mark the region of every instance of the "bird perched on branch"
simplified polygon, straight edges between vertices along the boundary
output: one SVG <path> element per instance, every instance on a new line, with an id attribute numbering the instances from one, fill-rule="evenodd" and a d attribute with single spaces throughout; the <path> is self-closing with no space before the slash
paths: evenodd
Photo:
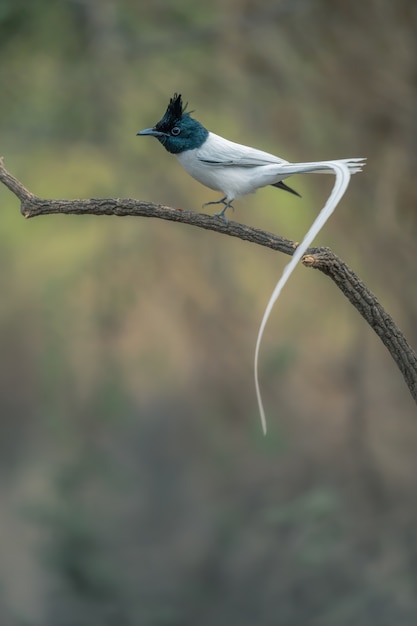
<path id="1" fill-rule="evenodd" d="M 227 140 L 209 131 L 186 110 L 187 106 L 183 104 L 181 95 L 174 94 L 162 119 L 153 127 L 139 131 L 137 135 L 148 135 L 156 137 L 169 153 L 174 154 L 187 172 L 202 184 L 214 190 L 220 191 L 225 195 L 220 200 L 205 203 L 204 207 L 210 204 L 223 204 L 224 208 L 217 215 L 225 218 L 225 212 L 236 198 L 254 192 L 259 188 L 270 185 L 299 196 L 297 192 L 285 184 L 283 180 L 295 174 L 318 172 L 325 173 L 333 173 L 331 162 L 292 163 L 266 152 Z M 363 159 L 345 159 L 338 162 L 345 164 L 350 173 L 360 172 Z"/>
<path id="2" fill-rule="evenodd" d="M 333 173 L 336 177 L 336 181 L 328 200 L 295 252 L 290 262 L 286 267 L 270 298 L 259 331 L 255 351 L 255 385 L 263 429 L 266 433 L 266 419 L 260 392 L 258 377 L 258 360 L 260 344 L 269 315 L 284 286 L 296 265 L 334 210 L 342 197 L 349 183 L 351 174 L 360 172 L 365 163 L 365 158 L 356 158 L 300 163 L 292 163 L 263 151 L 227 140 L 209 131 L 187 111 L 180 94 L 174 94 L 163 117 L 155 126 L 139 131 L 137 135 L 148 135 L 156 137 L 169 153 L 174 154 L 187 172 L 198 181 L 209 188 L 222 192 L 223 196 L 220 200 L 208 202 L 203 206 L 214 204 L 224 204 L 223 209 L 217 215 L 227 223 L 226 212 L 236 198 L 254 192 L 259 188 L 270 185 L 299 196 L 295 190 L 285 184 L 284 180 L 296 174 L 313 173 Z"/>

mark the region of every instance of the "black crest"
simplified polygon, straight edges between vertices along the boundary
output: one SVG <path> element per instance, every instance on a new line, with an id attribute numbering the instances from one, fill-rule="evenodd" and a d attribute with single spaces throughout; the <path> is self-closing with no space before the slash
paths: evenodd
<path id="1" fill-rule="evenodd" d="M 163 132 L 169 132 L 175 125 L 179 123 L 184 115 L 189 115 L 186 111 L 188 103 L 183 106 L 182 98 L 181 94 L 175 93 L 173 97 L 170 100 L 169 104 L 165 113 L 162 119 L 155 126 L 156 130 Z"/>

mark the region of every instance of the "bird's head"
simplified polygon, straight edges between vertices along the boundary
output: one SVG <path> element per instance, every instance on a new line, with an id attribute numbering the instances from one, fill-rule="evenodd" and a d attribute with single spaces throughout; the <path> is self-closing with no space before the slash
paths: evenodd
<path id="1" fill-rule="evenodd" d="M 199 147 L 203 144 L 208 135 L 208 131 L 196 120 L 191 117 L 190 112 L 186 112 L 187 104 L 183 105 L 181 94 L 175 94 L 171 99 L 164 115 L 160 121 L 153 127 L 138 132 L 137 135 L 148 135 L 156 137 L 169 152 L 176 154 Z"/>

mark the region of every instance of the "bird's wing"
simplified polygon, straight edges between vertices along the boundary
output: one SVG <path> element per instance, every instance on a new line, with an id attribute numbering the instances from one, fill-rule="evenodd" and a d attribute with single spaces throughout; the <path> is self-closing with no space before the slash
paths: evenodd
<path id="1" fill-rule="evenodd" d="M 289 162 L 266 152 L 227 140 L 210 132 L 205 142 L 197 151 L 196 155 L 199 160 L 207 165 L 215 167 L 226 167 L 231 166 L 248 167 L 248 168 L 265 165 L 278 164 L 286 165 Z"/>
<path id="2" fill-rule="evenodd" d="M 265 310 L 261 324 L 258 333 L 255 350 L 254 361 L 254 371 L 255 385 L 258 404 L 264 435 L 266 432 L 266 418 L 260 390 L 258 370 L 259 352 L 262 339 L 266 325 L 274 305 L 297 264 L 331 215 L 347 189 L 351 176 L 348 162 L 340 161 L 329 161 L 325 163 L 334 173 L 336 177 L 335 183 L 331 193 L 325 205 L 311 226 L 300 245 L 296 249 L 291 260 L 285 267 L 280 279 L 276 285 Z"/>

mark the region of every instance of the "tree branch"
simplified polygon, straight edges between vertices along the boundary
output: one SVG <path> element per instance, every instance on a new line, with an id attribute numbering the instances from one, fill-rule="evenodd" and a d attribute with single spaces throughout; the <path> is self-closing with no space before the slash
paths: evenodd
<path id="1" fill-rule="evenodd" d="M 21 201 L 21 213 L 26 218 L 52 214 L 103 215 L 150 217 L 183 223 L 236 237 L 283 253 L 291 256 L 297 246 L 295 242 L 265 231 L 231 221 L 227 223 L 216 217 L 187 210 L 178 209 L 154 203 L 127 198 L 104 199 L 100 198 L 67 200 L 63 199 L 43 199 L 32 194 L 14 177 L 4 167 L 3 158 L 0 158 L 0 181 Z M 306 266 L 317 269 L 329 277 L 343 293 L 381 339 L 399 368 L 407 384 L 413 398 L 417 403 L 417 356 L 393 320 L 366 286 L 350 268 L 327 247 L 309 249 L 301 262 Z"/>

